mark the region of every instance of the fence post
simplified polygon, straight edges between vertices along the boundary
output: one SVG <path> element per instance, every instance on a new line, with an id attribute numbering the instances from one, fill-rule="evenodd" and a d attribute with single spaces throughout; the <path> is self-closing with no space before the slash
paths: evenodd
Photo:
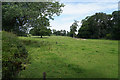
<path id="1" fill-rule="evenodd" d="M 46 72 L 43 72 L 43 80 L 46 80 Z"/>

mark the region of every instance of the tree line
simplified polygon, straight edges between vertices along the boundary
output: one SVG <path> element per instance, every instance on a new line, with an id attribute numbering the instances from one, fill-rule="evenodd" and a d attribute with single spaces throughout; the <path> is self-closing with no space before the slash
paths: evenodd
<path id="1" fill-rule="evenodd" d="M 60 36 L 67 36 L 67 31 L 65 30 L 58 30 L 58 31 L 54 29 L 53 28 L 52 33 L 53 35 Z"/>
<path id="2" fill-rule="evenodd" d="M 50 35 L 52 34 L 58 36 L 69 36 L 75 38 L 82 38 L 97 39 L 110 39 L 119 40 L 120 38 L 120 23 L 119 25 L 120 21 L 120 11 L 115 11 L 111 14 L 108 14 L 100 12 L 101 13 L 95 13 L 95 14 L 91 16 L 87 16 L 86 18 L 81 21 L 82 24 L 78 31 L 77 35 L 76 33 L 77 31 L 77 27 L 79 27 L 79 21 L 75 20 L 74 21 L 72 25 L 70 27 L 70 32 L 65 30 L 58 30 L 58 31 L 54 29 L 52 30 L 49 29 L 49 31 L 46 30 L 46 35 Z M 41 34 L 44 35 L 42 31 L 39 35 Z M 37 35 L 37 31 L 33 31 L 36 33 Z M 31 33 L 31 34 L 35 35 L 32 33 Z"/>
<path id="3" fill-rule="evenodd" d="M 62 7 L 66 6 L 65 5 L 56 1 L 54 2 L 55 1 L 51 2 L 41 2 L 37 3 L 25 2 L 21 3 L 15 2 L 4 2 L 2 5 L 2 25 L 3 27 L 1 28 L 5 31 L 12 32 L 17 35 L 20 36 L 27 36 L 28 33 L 27 33 L 30 28 L 30 34 L 38 36 L 44 36 L 48 35 L 50 36 L 51 34 L 64 36 L 68 36 L 80 38 L 84 38 L 99 39 L 103 38 L 106 39 L 116 39 L 116 40 L 120 39 L 120 11 L 115 11 L 111 14 L 101 13 L 103 12 L 98 13 L 95 13 L 95 14 L 91 16 L 87 16 L 86 18 L 81 21 L 82 24 L 78 31 L 77 32 L 77 27 L 79 26 L 78 22 L 80 21 L 75 20 L 71 26 L 70 27 L 70 32 L 69 32 L 65 30 L 57 30 L 59 31 L 53 30 L 53 31 L 49 28 L 50 26 L 50 19 L 53 20 L 55 15 L 58 16 L 62 13 Z M 78 34 L 75 33 L 78 32 Z"/>
<path id="4" fill-rule="evenodd" d="M 102 13 L 95 13 L 95 14 L 91 16 L 87 16 L 86 18 L 81 21 L 82 24 L 78 31 L 78 34 L 75 34 L 75 33 L 77 30 L 77 25 L 78 27 L 77 21 L 73 21 L 75 22 L 71 25 L 73 26 L 70 26 L 70 31 L 71 35 L 69 36 L 74 37 L 83 38 L 98 39 L 111 39 L 120 40 L 120 11 L 115 11 L 111 14 L 108 14 L 104 13 L 100 12 Z"/>

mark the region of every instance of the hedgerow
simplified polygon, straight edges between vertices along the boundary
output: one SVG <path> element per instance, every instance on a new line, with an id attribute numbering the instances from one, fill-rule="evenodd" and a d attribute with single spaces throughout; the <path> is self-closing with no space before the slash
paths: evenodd
<path id="1" fill-rule="evenodd" d="M 21 70 L 25 69 L 24 64 L 25 66 L 28 62 L 28 60 L 27 56 L 28 58 L 28 53 L 25 47 L 22 43 L 17 37 L 17 36 L 11 33 L 10 33 L 3 31 L 2 34 L 2 77 L 3 79 L 7 78 L 7 79 L 11 78 L 15 78 L 16 76 Z"/>

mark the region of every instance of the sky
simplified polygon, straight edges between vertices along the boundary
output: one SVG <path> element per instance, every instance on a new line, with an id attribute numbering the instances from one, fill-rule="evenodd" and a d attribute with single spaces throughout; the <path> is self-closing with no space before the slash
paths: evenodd
<path id="1" fill-rule="evenodd" d="M 79 21 L 79 28 L 78 26 L 77 30 L 80 28 L 81 24 L 81 20 L 87 17 L 88 16 L 94 15 L 97 12 L 101 12 L 109 14 L 112 14 L 113 11 L 117 11 L 118 9 L 118 4 L 119 0 L 57 0 L 61 3 L 65 4 L 65 7 L 62 8 L 63 11 L 60 16 L 56 16 L 55 15 L 54 20 L 50 20 L 51 29 L 62 30 L 70 31 L 70 27 L 74 21 L 75 20 Z"/>

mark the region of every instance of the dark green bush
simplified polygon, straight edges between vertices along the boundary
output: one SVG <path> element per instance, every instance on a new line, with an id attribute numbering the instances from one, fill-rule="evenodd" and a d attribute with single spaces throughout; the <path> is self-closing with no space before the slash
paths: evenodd
<path id="1" fill-rule="evenodd" d="M 11 33 L 5 32 L 3 30 L 2 35 L 2 77 L 3 79 L 7 78 L 7 79 L 11 78 L 15 78 L 15 77 L 18 73 L 20 71 L 24 69 L 25 68 L 24 65 L 25 64 L 28 62 L 28 57 L 27 59 L 28 53 L 27 51 L 21 42 L 17 37 L 17 36 Z"/>
<path id="2" fill-rule="evenodd" d="M 112 35 L 109 33 L 110 34 L 106 34 L 106 39 L 112 39 Z"/>

